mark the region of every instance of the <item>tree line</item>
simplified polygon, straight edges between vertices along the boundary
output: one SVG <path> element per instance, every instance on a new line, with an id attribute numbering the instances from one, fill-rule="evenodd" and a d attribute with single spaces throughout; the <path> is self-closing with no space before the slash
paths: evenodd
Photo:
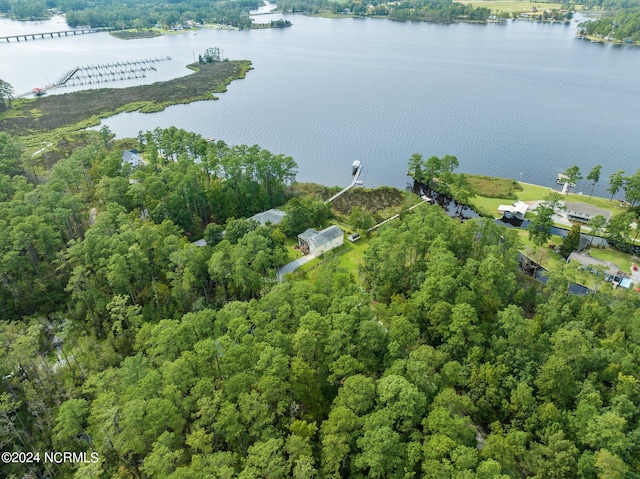
<path id="1" fill-rule="evenodd" d="M 1 254 L 0 267 L 0 312 L 8 319 L 42 310 L 49 300 L 56 302 L 66 296 L 63 278 L 75 277 L 74 295 L 88 289 L 94 294 L 105 287 L 110 295 L 115 284 L 122 294 L 131 293 L 137 280 L 146 295 L 160 296 L 151 279 L 165 278 L 171 250 L 187 238 L 201 237 L 209 224 L 225 225 L 229 219 L 247 217 L 272 207 L 284 204 L 289 198 L 288 187 L 295 177 L 296 163 L 289 157 L 275 155 L 256 146 L 228 146 L 223 141 L 213 142 L 183 130 L 171 128 L 140 134 L 138 148 L 143 150 L 147 165 L 136 169 L 122 160 L 122 148 L 115 148 L 106 130 L 92 136 L 89 144 L 75 149 L 68 157 L 59 160 L 43 180 L 38 158 L 23 154 L 21 144 L 6 134 L 0 132 L 0 250 Z M 109 251 L 121 255 L 110 259 L 89 261 L 92 269 L 87 269 L 85 263 L 91 255 L 83 250 L 91 221 L 96 229 L 102 224 L 101 242 L 92 245 L 92 254 Z M 144 237 L 153 238 L 157 230 L 174 239 L 162 247 L 145 241 Z M 128 271 L 122 279 L 114 272 L 109 280 L 108 268 L 98 275 L 96 268 L 110 265 L 115 270 L 122 268 Z M 131 217 L 150 219 L 153 223 L 145 223 L 135 227 L 129 225 Z M 95 308 L 89 297 L 84 297 L 84 308 Z M 92 220 L 87 205 L 90 201 L 96 209 Z M 97 288 L 94 283 L 102 276 L 106 283 Z M 118 228 L 127 228 L 127 236 L 121 238 Z M 82 261 L 76 264 L 73 260 L 76 249 Z M 140 244 L 131 250 L 124 245 L 129 242 Z M 107 236 L 117 243 L 104 243 Z M 147 249 L 141 250 L 139 245 L 147 245 Z"/>
<path id="2" fill-rule="evenodd" d="M 137 28 L 149 28 L 159 24 L 169 27 L 189 21 L 200 23 L 216 23 L 232 25 L 241 28 L 251 28 L 251 20 L 246 14 L 250 9 L 254 9 L 262 4 L 256 0 L 243 0 L 231 2 L 216 1 L 212 2 L 204 2 L 193 0 L 166 0 L 158 2 L 150 2 L 146 0 L 132 0 L 125 3 L 116 3 L 109 0 L 48 0 L 0 0 L 0 12 L 20 20 L 33 20 L 50 18 L 52 12 L 57 10 L 65 13 L 67 23 L 72 27 L 83 26 L 106 27 L 114 29 Z"/>

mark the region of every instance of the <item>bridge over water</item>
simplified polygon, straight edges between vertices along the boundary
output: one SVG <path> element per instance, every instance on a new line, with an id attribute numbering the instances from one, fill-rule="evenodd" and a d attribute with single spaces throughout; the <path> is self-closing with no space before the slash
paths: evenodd
<path id="1" fill-rule="evenodd" d="M 7 36 L 0 36 L 0 42 L 5 41 L 9 43 L 13 41 L 17 42 L 30 40 L 54 38 L 58 37 L 97 33 L 104 30 L 85 28 L 83 29 L 79 29 L 60 31 L 51 32 L 31 33 Z"/>

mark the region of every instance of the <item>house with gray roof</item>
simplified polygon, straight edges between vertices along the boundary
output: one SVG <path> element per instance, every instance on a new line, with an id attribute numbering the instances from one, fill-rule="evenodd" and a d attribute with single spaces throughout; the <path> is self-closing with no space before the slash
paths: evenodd
<path id="1" fill-rule="evenodd" d="M 263 226 L 269 223 L 274 225 L 278 224 L 283 220 L 286 215 L 286 212 L 276 209 L 269 209 L 269 210 L 256 214 L 248 219 L 255 220 Z"/>
<path id="2" fill-rule="evenodd" d="M 564 202 L 565 213 L 568 219 L 571 220 L 586 223 L 596 216 L 600 215 L 604 217 L 608 222 L 612 215 L 611 211 L 607 209 L 597 207 L 589 204 L 578 202 L 568 202 Z"/>
<path id="3" fill-rule="evenodd" d="M 123 166 L 126 163 L 130 164 L 133 167 L 144 165 L 147 163 L 143 159 L 139 154 L 138 150 L 132 149 L 134 150 L 123 150 L 122 157 Z"/>
<path id="4" fill-rule="evenodd" d="M 337 226 L 333 225 L 323 230 L 319 231 L 312 229 L 308 229 L 304 232 L 298 235 L 298 243 L 301 250 L 305 255 L 316 257 L 326 252 L 343 245 L 344 239 L 344 232 Z"/>

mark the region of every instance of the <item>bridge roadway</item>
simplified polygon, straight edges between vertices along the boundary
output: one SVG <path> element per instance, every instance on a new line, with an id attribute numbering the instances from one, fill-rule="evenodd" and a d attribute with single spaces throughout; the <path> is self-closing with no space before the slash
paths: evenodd
<path id="1" fill-rule="evenodd" d="M 30 37 L 32 40 L 36 40 L 36 38 L 40 38 L 44 39 L 48 37 L 51 38 L 59 37 L 63 36 L 97 33 L 103 30 L 95 29 L 73 29 L 75 30 L 57 31 L 53 32 L 31 33 L 7 36 L 0 37 L 0 42 L 4 41 L 9 42 L 13 40 L 20 42 L 22 38 L 26 41 L 28 41 Z"/>

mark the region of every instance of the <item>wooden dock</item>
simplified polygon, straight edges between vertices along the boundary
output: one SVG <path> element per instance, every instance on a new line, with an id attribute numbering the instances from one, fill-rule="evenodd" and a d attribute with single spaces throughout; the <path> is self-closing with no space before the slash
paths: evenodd
<path id="1" fill-rule="evenodd" d="M 114 82 L 146 77 L 147 72 L 152 71 L 157 71 L 154 65 L 157 62 L 166 61 L 172 58 L 167 56 L 111 63 L 98 64 L 82 66 L 77 66 L 62 74 L 58 79 L 42 88 L 36 88 L 30 91 L 14 96 L 14 98 L 21 98 L 36 94 L 41 95 L 55 88 L 89 85 L 110 82 Z"/>
<path id="2" fill-rule="evenodd" d="M 341 191 L 324 202 L 326 204 L 331 202 L 343 194 L 347 191 L 352 188 L 357 184 L 362 184 L 362 182 L 358 182 L 358 179 L 362 170 L 362 164 L 358 165 L 358 166 L 352 182 L 351 184 L 342 190 Z"/>

